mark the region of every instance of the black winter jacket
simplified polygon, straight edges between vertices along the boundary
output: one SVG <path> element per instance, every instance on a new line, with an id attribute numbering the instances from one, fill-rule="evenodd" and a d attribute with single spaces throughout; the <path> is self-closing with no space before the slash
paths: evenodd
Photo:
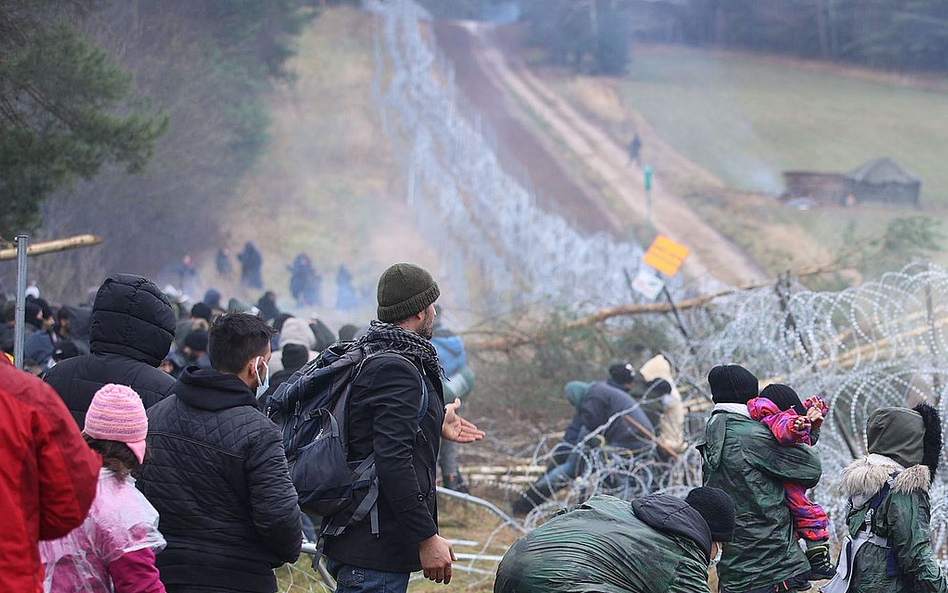
<path id="1" fill-rule="evenodd" d="M 439 450 L 444 410 L 442 385 L 438 377 L 425 376 L 429 396 L 428 407 L 419 427 L 418 418 L 422 399 L 420 363 L 417 368 L 406 360 L 386 356 L 369 359 L 353 383 L 348 408 L 349 462 L 364 459 L 374 450 L 380 488 L 379 507 L 379 536 L 372 536 L 369 518 L 349 526 L 341 536 L 327 537 L 325 551 L 328 557 L 343 563 L 381 571 L 403 573 L 421 570 L 417 543 L 437 533 L 436 464 Z"/>
<path id="2" fill-rule="evenodd" d="M 94 302 L 90 340 L 91 354 L 68 359 L 61 362 L 47 372 L 44 378 L 60 395 L 81 429 L 83 428 L 85 415 L 96 391 L 105 384 L 116 383 L 130 386 L 138 393 L 147 409 L 168 395 L 175 382 L 174 378 L 156 368 L 169 352 L 175 330 L 175 315 L 166 296 L 150 281 L 140 276 L 129 274 L 117 274 L 108 278 L 99 289 Z"/>
<path id="3" fill-rule="evenodd" d="M 301 552 L 301 519 L 296 492 L 289 475 L 281 436 L 276 426 L 257 409 L 253 391 L 235 376 L 188 366 L 173 389 L 173 394 L 149 410 L 148 458 L 140 471 L 137 485 L 160 514 L 159 528 L 169 544 L 156 558 L 162 581 L 167 585 L 191 585 L 209 587 L 216 591 L 230 591 L 270 593 L 278 589 L 271 569 L 296 560 Z"/>

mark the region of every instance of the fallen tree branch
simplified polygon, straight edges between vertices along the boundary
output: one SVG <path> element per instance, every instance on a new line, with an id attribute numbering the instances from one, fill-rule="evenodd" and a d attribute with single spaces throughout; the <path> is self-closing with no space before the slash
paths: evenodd
<path id="1" fill-rule="evenodd" d="M 564 328 L 571 329 L 596 324 L 615 317 L 649 314 L 669 313 L 676 307 L 679 311 L 700 307 L 713 300 L 739 292 L 759 288 L 773 284 L 776 280 L 749 283 L 674 303 L 667 302 L 630 304 L 603 309 L 584 317 L 568 322 Z M 523 334 L 504 338 L 476 339 L 468 340 L 467 347 L 474 350 L 487 351 L 509 351 L 514 348 L 527 345 L 537 337 Z M 814 266 L 800 270 L 792 274 L 797 278 L 839 271 L 845 267 L 834 264 Z"/>

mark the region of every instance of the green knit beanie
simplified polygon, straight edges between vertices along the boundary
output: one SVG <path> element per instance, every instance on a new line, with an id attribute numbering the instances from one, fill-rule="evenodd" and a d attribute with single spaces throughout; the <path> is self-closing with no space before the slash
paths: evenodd
<path id="1" fill-rule="evenodd" d="M 428 271 L 416 265 L 407 263 L 399 263 L 390 267 L 381 275 L 378 286 L 378 309 L 377 313 L 379 321 L 391 323 L 405 319 L 424 310 L 438 299 L 440 295 L 440 289 Z"/>

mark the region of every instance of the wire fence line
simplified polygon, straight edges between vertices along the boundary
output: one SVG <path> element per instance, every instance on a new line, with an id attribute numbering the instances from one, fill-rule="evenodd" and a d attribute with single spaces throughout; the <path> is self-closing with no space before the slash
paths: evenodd
<path id="1" fill-rule="evenodd" d="M 413 0 L 366 1 L 366 8 L 378 15 L 375 49 L 376 67 L 372 93 L 379 107 L 382 126 L 401 160 L 406 186 L 406 196 L 421 229 L 442 256 L 440 275 L 464 298 L 472 269 L 486 297 L 486 309 L 548 301 L 579 303 L 628 303 L 630 292 L 626 272 L 636 273 L 643 250 L 632 241 L 621 242 L 606 234 L 583 235 L 560 215 L 539 209 L 535 195 L 501 165 L 488 126 L 459 104 L 452 65 L 433 48 L 421 24 L 431 17 Z"/>

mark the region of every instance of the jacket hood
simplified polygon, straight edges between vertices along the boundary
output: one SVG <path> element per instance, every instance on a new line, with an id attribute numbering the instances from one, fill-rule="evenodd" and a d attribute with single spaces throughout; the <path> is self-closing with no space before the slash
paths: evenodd
<path id="1" fill-rule="evenodd" d="M 574 407 L 578 407 L 591 388 L 593 384 L 579 381 L 571 381 L 565 387 L 565 394 L 567 399 Z"/>
<path id="2" fill-rule="evenodd" d="M 255 395 L 253 391 L 235 375 L 221 373 L 211 369 L 202 369 L 197 366 L 189 366 L 182 373 L 172 391 L 180 399 L 189 405 L 201 409 L 213 411 L 247 405 L 256 407 Z"/>
<path id="3" fill-rule="evenodd" d="M 680 400 L 681 397 L 677 389 L 672 373 L 670 364 L 664 356 L 660 354 L 650 359 L 643 364 L 639 370 L 639 372 L 644 379 L 650 382 L 659 379 L 666 381 L 671 386 L 671 396 Z"/>
<path id="4" fill-rule="evenodd" d="M 838 488 L 841 493 L 851 499 L 855 508 L 862 507 L 880 490 L 893 473 L 897 473 L 892 491 L 897 493 L 928 492 L 930 485 L 930 473 L 928 467 L 923 465 L 916 465 L 906 468 L 891 458 L 876 454 L 871 454 L 855 461 L 843 470 L 841 480 Z"/>
<path id="5" fill-rule="evenodd" d="M 316 337 L 306 320 L 296 317 L 291 317 L 286 320 L 281 328 L 280 337 L 280 343 L 281 347 L 287 344 L 295 344 L 304 346 L 310 350 L 316 350 Z"/>
<path id="6" fill-rule="evenodd" d="M 690 539 L 699 545 L 709 563 L 712 543 L 711 533 L 707 523 L 698 511 L 681 499 L 667 494 L 654 494 L 649 496 L 635 500 L 631 503 L 633 511 L 638 518 L 651 527 L 661 532 L 685 537 Z"/>
<path id="7" fill-rule="evenodd" d="M 868 452 L 887 457 L 906 467 L 914 466 L 923 462 L 924 450 L 925 425 L 922 416 L 916 411 L 900 407 L 889 407 L 875 410 L 870 414 L 866 428 Z"/>
<path id="8" fill-rule="evenodd" d="M 176 321 L 174 312 L 167 298 L 154 283 L 141 276 L 129 274 L 117 274 L 107 278 L 97 292 L 93 308 L 90 335 L 90 349 L 93 354 L 107 353 L 122 355 L 157 367 L 168 353 L 174 337 Z"/>

